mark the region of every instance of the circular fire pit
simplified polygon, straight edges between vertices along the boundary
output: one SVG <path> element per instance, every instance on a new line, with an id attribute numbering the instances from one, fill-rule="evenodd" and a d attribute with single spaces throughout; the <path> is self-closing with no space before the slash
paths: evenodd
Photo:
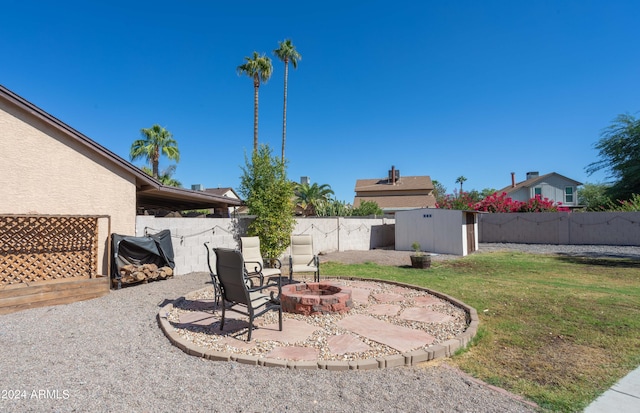
<path id="1" fill-rule="evenodd" d="M 309 315 L 333 313 L 343 313 L 348 311 L 352 307 L 351 290 L 327 283 L 319 282 L 317 283 L 302 283 L 283 286 L 280 298 L 283 311 L 305 315 Z"/>

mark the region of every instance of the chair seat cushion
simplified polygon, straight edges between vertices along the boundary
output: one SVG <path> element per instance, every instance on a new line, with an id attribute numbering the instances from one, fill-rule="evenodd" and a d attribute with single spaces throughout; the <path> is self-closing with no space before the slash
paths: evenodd
<path id="1" fill-rule="evenodd" d="M 280 269 L 274 268 L 263 268 L 262 273 L 263 274 L 265 278 L 279 276 L 282 274 Z"/>
<path id="2" fill-rule="evenodd" d="M 293 268 L 293 272 L 317 272 L 318 270 L 318 268 L 314 266 L 302 265 L 293 265 L 292 270 Z"/>
<path id="3" fill-rule="evenodd" d="M 257 308 L 266 304 L 270 302 L 270 296 L 257 291 L 255 292 L 250 292 L 250 294 L 249 294 L 253 308 Z"/>

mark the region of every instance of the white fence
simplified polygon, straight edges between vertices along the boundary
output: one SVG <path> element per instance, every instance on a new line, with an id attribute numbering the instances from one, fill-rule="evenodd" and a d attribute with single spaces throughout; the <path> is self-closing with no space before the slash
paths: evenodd
<path id="1" fill-rule="evenodd" d="M 152 234 L 168 228 L 171 232 L 176 264 L 175 270 L 177 275 L 193 272 L 207 271 L 206 251 L 203 243 L 208 242 L 213 247 L 239 248 L 238 239 L 245 234 L 252 217 L 232 218 L 157 218 L 153 216 L 136 216 L 136 236 Z M 385 247 L 393 247 L 395 235 L 395 220 L 386 218 L 369 218 L 332 217 L 328 218 L 297 218 L 293 234 L 309 234 L 313 236 L 315 253 L 355 250 L 366 250 Z M 288 259 L 289 251 L 286 251 L 280 259 Z"/>
<path id="2" fill-rule="evenodd" d="M 496 213 L 480 214 L 479 225 L 480 242 L 491 243 L 500 243 L 504 242 L 517 243 L 574 245 L 617 245 L 640 246 L 640 212 L 592 212 L 580 213 L 558 212 L 556 213 Z"/>

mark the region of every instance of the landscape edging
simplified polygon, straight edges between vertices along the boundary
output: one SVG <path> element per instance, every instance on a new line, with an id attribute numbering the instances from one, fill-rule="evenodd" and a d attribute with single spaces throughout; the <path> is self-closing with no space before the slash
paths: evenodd
<path id="1" fill-rule="evenodd" d="M 233 361 L 244 364 L 267 367 L 281 367 L 293 369 L 324 369 L 333 371 L 378 369 L 391 368 L 401 366 L 415 366 L 424 362 L 449 357 L 454 354 L 457 350 L 466 348 L 477 333 L 479 322 L 477 312 L 474 308 L 455 298 L 431 289 L 399 282 L 367 278 L 349 277 L 329 277 L 329 279 L 340 279 L 360 281 L 380 282 L 404 287 L 426 292 L 449 302 L 466 312 L 467 328 L 461 334 L 444 342 L 430 346 L 425 349 L 419 349 L 406 352 L 401 355 L 392 355 L 354 361 L 339 361 L 319 360 L 315 361 L 303 360 L 297 361 L 291 360 L 267 358 L 245 355 L 240 355 L 206 349 L 182 338 L 177 333 L 167 318 L 176 303 L 186 299 L 191 295 L 210 288 L 208 287 L 193 291 L 167 304 L 160 309 L 157 316 L 159 326 L 165 335 L 173 345 L 190 355 L 216 361 Z"/>

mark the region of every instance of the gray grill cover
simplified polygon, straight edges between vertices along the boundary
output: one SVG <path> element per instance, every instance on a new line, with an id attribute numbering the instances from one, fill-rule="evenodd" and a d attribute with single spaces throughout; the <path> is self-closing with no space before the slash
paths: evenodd
<path id="1" fill-rule="evenodd" d="M 158 233 L 143 237 L 125 236 L 116 234 L 112 234 L 112 245 L 113 257 L 111 269 L 111 278 L 120 278 L 120 269 L 125 265 L 131 264 L 138 265 L 153 263 L 159 267 L 168 266 L 173 269 L 175 268 L 174 255 L 170 230 L 163 230 Z"/>

